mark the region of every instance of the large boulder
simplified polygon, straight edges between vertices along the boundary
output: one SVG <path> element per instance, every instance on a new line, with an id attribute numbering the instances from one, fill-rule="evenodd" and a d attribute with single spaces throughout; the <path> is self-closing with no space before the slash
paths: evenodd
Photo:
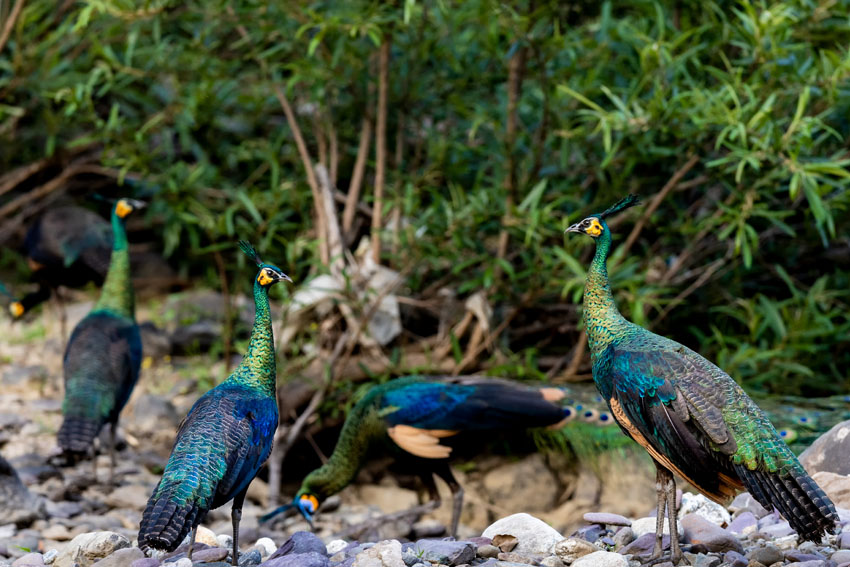
<path id="1" fill-rule="evenodd" d="M 807 449 L 799 456 L 799 460 L 810 475 L 819 472 L 828 472 L 843 475 L 850 475 L 850 420 L 838 424 L 822 435 Z"/>
<path id="2" fill-rule="evenodd" d="M 551 554 L 555 544 L 564 539 L 560 533 L 542 521 L 528 514 L 519 513 L 498 520 L 485 529 L 482 536 L 493 539 L 500 535 L 510 535 L 515 537 L 518 541 L 517 547 L 513 551 L 522 555 L 535 554 Z"/>

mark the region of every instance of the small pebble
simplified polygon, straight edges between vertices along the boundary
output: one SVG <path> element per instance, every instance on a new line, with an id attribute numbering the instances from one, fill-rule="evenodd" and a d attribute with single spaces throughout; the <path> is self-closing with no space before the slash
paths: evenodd
<path id="1" fill-rule="evenodd" d="M 348 542 L 340 539 L 335 539 L 337 540 L 333 540 L 326 545 L 326 548 L 328 555 L 333 555 L 344 549 L 348 546 Z M 266 537 L 262 539 L 267 539 Z"/>
<path id="2" fill-rule="evenodd" d="M 753 549 L 747 554 L 747 558 L 758 562 L 766 566 L 769 566 L 777 562 L 783 562 L 783 553 L 775 545 L 769 544 L 765 546 Z"/>
<path id="3" fill-rule="evenodd" d="M 499 548 L 495 546 L 491 545 L 483 545 L 478 547 L 477 553 L 480 557 L 487 558 L 496 558 L 500 552 Z"/>
<path id="4" fill-rule="evenodd" d="M 630 527 L 623 527 L 614 534 L 613 539 L 615 545 L 618 549 L 627 545 L 634 541 L 636 537 L 633 531 Z"/>
<path id="5" fill-rule="evenodd" d="M 746 557 L 736 551 L 729 551 L 725 553 L 723 560 L 724 563 L 728 563 L 732 567 L 746 567 L 749 563 Z"/>
<path id="6" fill-rule="evenodd" d="M 231 535 L 224 534 L 216 535 L 217 546 L 228 550 L 232 549 L 233 540 Z"/>

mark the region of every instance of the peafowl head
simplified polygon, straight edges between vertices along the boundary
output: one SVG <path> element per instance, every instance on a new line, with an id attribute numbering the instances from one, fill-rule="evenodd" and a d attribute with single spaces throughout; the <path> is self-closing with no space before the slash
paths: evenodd
<path id="1" fill-rule="evenodd" d="M 117 201 L 115 207 L 115 213 L 119 218 L 124 219 L 135 211 L 145 207 L 146 203 L 139 200 L 127 198 L 122 198 Z"/>
<path id="2" fill-rule="evenodd" d="M 632 194 L 619 200 L 613 205 L 601 213 L 592 215 L 579 222 L 574 224 L 567 228 L 565 232 L 585 233 L 595 239 L 601 236 L 607 229 L 604 219 L 616 213 L 631 207 L 639 203 L 639 199 L 636 195 Z"/>
<path id="3" fill-rule="evenodd" d="M 302 489 L 296 495 L 293 502 L 293 506 L 297 509 L 306 520 L 313 530 L 313 518 L 319 506 L 319 501 L 317 495 Z"/>
<path id="4" fill-rule="evenodd" d="M 264 263 L 255 248 L 248 241 L 242 240 L 238 242 L 241 250 L 255 262 L 259 269 L 256 279 L 257 283 L 261 286 L 267 288 L 280 281 L 287 281 L 292 282 L 289 276 L 284 273 L 281 269 L 271 264 Z"/>

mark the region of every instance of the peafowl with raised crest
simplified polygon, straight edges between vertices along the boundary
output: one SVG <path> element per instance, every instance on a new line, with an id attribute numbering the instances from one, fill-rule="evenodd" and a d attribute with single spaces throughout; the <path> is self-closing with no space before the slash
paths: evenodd
<path id="1" fill-rule="evenodd" d="M 92 451 L 94 440 L 105 425 L 110 425 L 110 483 L 113 477 L 115 458 L 115 433 L 120 413 L 129 398 L 138 378 L 142 354 L 142 344 L 139 328 L 135 320 L 134 293 L 130 276 L 128 244 L 125 229 L 125 220 L 133 212 L 143 206 L 142 202 L 130 199 L 120 199 L 112 211 L 113 247 L 109 266 L 100 297 L 90 313 L 75 327 L 67 344 L 63 362 L 65 393 L 63 404 L 63 422 L 57 434 L 58 444 L 66 461 L 73 462 Z"/>
<path id="2" fill-rule="evenodd" d="M 202 396 L 192 407 L 179 428 L 173 448 L 161 479 L 148 502 L 141 521 L 138 539 L 140 547 L 173 551 L 191 531 L 188 555 L 190 559 L 198 525 L 204 520 L 208 511 L 233 500 L 231 516 L 233 527 L 232 565 L 238 565 L 238 540 L 242 506 L 249 485 L 271 452 L 273 437 L 278 424 L 275 353 L 268 292 L 271 286 L 281 281 L 292 281 L 280 268 L 263 262 L 256 250 L 247 242 L 241 241 L 240 246 L 244 253 L 253 259 L 259 268 L 253 286 L 256 314 L 248 349 L 240 364 L 226 380 Z"/>
<path id="3" fill-rule="evenodd" d="M 263 517 L 263 522 L 290 508 L 296 508 L 310 524 L 321 502 L 350 484 L 366 460 L 380 453 L 389 453 L 415 470 L 433 501 L 440 502 L 434 477 L 442 479 L 454 494 L 450 532 L 456 535 L 464 492 L 449 467 L 453 440 L 462 434 L 548 427 L 557 428 L 570 422 L 603 425 L 614 424 L 604 406 L 601 412 L 581 401 L 582 396 L 575 393 L 570 397 L 564 390 L 554 387 L 534 387 L 506 380 L 480 377 L 435 377 L 407 376 L 374 386 L 351 409 L 345 421 L 336 446 L 327 463 L 307 476 L 292 503 L 281 507 Z M 610 428 L 615 443 L 625 439 L 616 428 Z"/>
<path id="4" fill-rule="evenodd" d="M 111 264 L 111 251 L 113 247 L 113 236 L 110 230 L 110 224 L 94 212 L 78 206 L 64 206 L 50 209 L 34 221 L 26 232 L 23 247 L 31 273 L 30 279 L 38 285 L 38 289 L 9 304 L 9 312 L 14 319 L 19 319 L 38 305 L 47 300 L 58 285 L 77 288 L 92 282 L 102 285 Z"/>
<path id="5" fill-rule="evenodd" d="M 605 221 L 607 217 L 637 204 L 638 199 L 631 194 L 601 213 L 592 215 L 569 227 L 566 232 L 586 234 L 596 241 L 596 252 L 588 272 L 584 294 L 584 322 L 591 354 L 593 379 L 618 425 L 651 455 L 657 470 L 658 509 L 655 548 L 649 560 L 651 565 L 663 561 L 662 531 L 666 507 L 671 533 L 676 533 L 675 481 L 672 473 L 676 472 L 709 498 L 719 502 L 726 501 L 745 488 L 767 509 L 776 508 L 802 538 L 814 541 L 833 531 L 838 519 L 834 505 L 819 486 L 810 478 L 764 413 L 731 377 L 699 354 L 672 340 L 658 335 L 628 321 L 620 313 L 613 298 L 607 271 L 607 260 L 612 244 L 612 234 Z M 676 538 L 671 538 L 671 562 L 677 564 L 684 558 Z"/>

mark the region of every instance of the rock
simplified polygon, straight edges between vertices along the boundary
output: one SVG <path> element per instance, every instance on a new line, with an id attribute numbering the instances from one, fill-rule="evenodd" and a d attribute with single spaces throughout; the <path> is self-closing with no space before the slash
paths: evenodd
<path id="1" fill-rule="evenodd" d="M 480 557 L 487 558 L 496 558 L 500 552 L 500 550 L 498 547 L 491 545 L 484 545 L 478 547 L 477 553 Z"/>
<path id="2" fill-rule="evenodd" d="M 751 533 L 757 529 L 757 520 L 751 511 L 746 510 L 742 512 L 732 520 L 726 529 L 731 533 L 741 535 Z"/>
<path id="3" fill-rule="evenodd" d="M 617 514 L 607 513 L 588 512 L 583 515 L 583 518 L 586 522 L 591 523 L 604 525 L 623 526 L 631 526 L 631 521 L 623 516 Z"/>
<path id="4" fill-rule="evenodd" d="M 130 542 L 128 538 L 120 534 L 113 532 L 104 531 L 102 532 L 90 532 L 81 534 L 75 537 L 57 557 L 53 564 L 57 567 L 72 567 L 76 562 L 82 567 L 87 567 L 99 560 L 110 555 L 120 549 L 130 547 Z"/>
<path id="5" fill-rule="evenodd" d="M 783 520 L 774 524 L 761 527 L 759 527 L 759 531 L 773 538 L 778 538 L 791 535 L 795 533 L 788 522 Z"/>
<path id="6" fill-rule="evenodd" d="M 290 554 L 265 561 L 261 565 L 261 567 L 328 567 L 329 563 L 328 558 L 324 555 L 311 550 L 311 552 Z M 403 567 L 403 563 L 400 565 L 395 565 L 392 567 Z"/>
<path id="7" fill-rule="evenodd" d="M 826 567 L 827 562 L 823 560 L 809 560 L 809 561 L 786 563 L 786 567 Z"/>
<path id="8" fill-rule="evenodd" d="M 593 524 L 579 528 L 574 535 L 591 543 L 595 543 L 599 539 L 607 535 L 607 530 L 602 526 L 598 524 Z"/>
<path id="9" fill-rule="evenodd" d="M 623 527 L 615 533 L 613 537 L 614 544 L 618 549 L 629 544 L 634 541 L 636 537 L 633 531 L 630 527 Z"/>
<path id="10" fill-rule="evenodd" d="M 333 540 L 327 544 L 326 549 L 328 556 L 333 555 L 340 551 L 344 549 L 348 546 L 348 542 L 340 539 L 336 539 L 338 540 Z"/>
<path id="11" fill-rule="evenodd" d="M 618 550 L 618 553 L 625 555 L 646 556 L 653 552 L 655 544 L 655 533 L 648 533 L 636 538 L 633 542 Z M 670 543 L 670 537 L 668 535 L 662 537 L 662 549 L 669 549 Z"/>
<path id="12" fill-rule="evenodd" d="M 519 542 L 515 550 L 519 553 L 538 553 L 549 555 L 555 543 L 564 539 L 562 535 L 544 522 L 528 514 L 518 513 L 498 520 L 485 529 L 482 535 L 491 538 L 502 534 L 515 536 Z"/>
<path id="13" fill-rule="evenodd" d="M 483 482 L 486 493 L 491 500 L 508 510 L 517 509 L 536 511 L 547 511 L 552 508 L 559 494 L 557 479 L 547 465 L 542 454 L 535 453 L 518 461 L 501 465 L 487 473 L 484 477 Z"/>
<path id="14" fill-rule="evenodd" d="M 378 543 L 368 549 L 358 553 L 351 567 L 405 567 L 401 554 L 401 544 L 396 540 L 386 540 Z"/>
<path id="15" fill-rule="evenodd" d="M 766 546 L 753 549 L 745 556 L 750 560 L 758 562 L 766 566 L 769 566 L 777 562 L 782 562 L 784 558 L 783 552 L 774 545 L 768 543 Z"/>
<path id="16" fill-rule="evenodd" d="M 260 551 L 256 549 L 253 549 L 249 551 L 240 555 L 238 561 L 238 565 L 241 567 L 246 567 L 259 565 L 263 561 L 263 557 Z"/>
<path id="17" fill-rule="evenodd" d="M 193 565 L 192 561 L 187 558 L 188 557 L 183 557 L 173 562 L 169 563 L 169 567 L 192 567 Z"/>
<path id="18" fill-rule="evenodd" d="M 657 521 L 655 517 L 645 517 L 633 521 L 631 527 L 636 537 L 639 538 L 646 534 L 655 534 Z M 664 517 L 663 534 L 670 535 L 669 519 Z M 678 533 L 680 540 L 684 532 L 681 524 L 677 525 Z"/>
<path id="19" fill-rule="evenodd" d="M 232 549 L 233 540 L 231 535 L 225 534 L 217 534 L 216 537 L 217 546 L 226 549 Z M 276 545 L 274 549 L 277 549 Z"/>
<path id="20" fill-rule="evenodd" d="M 721 558 L 714 555 L 710 555 L 699 553 L 691 563 L 695 567 L 717 567 L 721 562 Z"/>
<path id="21" fill-rule="evenodd" d="M 105 503 L 113 508 L 125 508 L 141 510 L 144 509 L 151 494 L 151 489 L 145 485 L 131 484 L 133 485 L 122 485 L 120 489 L 114 490 L 106 497 Z"/>
<path id="22" fill-rule="evenodd" d="M 731 512 L 736 513 L 746 510 L 751 512 L 757 518 L 762 518 L 770 513 L 770 512 L 763 507 L 752 495 L 747 492 L 744 492 L 737 495 L 728 507 Z"/>
<path id="23" fill-rule="evenodd" d="M 540 561 L 540 567 L 564 567 L 564 562 L 556 556 L 549 556 Z"/>
<path id="24" fill-rule="evenodd" d="M 51 549 L 45 553 L 43 557 L 45 564 L 49 565 L 53 564 L 53 563 L 58 555 L 58 551 L 55 549 Z"/>
<path id="25" fill-rule="evenodd" d="M 601 551 L 600 548 L 586 541 L 574 537 L 570 537 L 560 541 L 555 544 L 552 552 L 563 562 L 567 564 L 571 564 L 579 558 L 597 551 Z"/>
<path id="26" fill-rule="evenodd" d="M 145 558 L 141 559 L 138 559 L 132 562 L 130 567 L 158 567 L 162 564 L 158 559 L 154 558 Z"/>
<path id="27" fill-rule="evenodd" d="M 835 562 L 837 564 L 850 563 L 850 550 L 839 550 L 830 555 L 830 560 Z"/>
<path id="28" fill-rule="evenodd" d="M 598 551 L 584 556 L 580 558 L 573 563 L 573 567 L 628 567 L 629 564 L 622 554 L 604 551 Z"/>
<path id="29" fill-rule="evenodd" d="M 44 501 L 31 493 L 21 481 L 18 475 L 12 467 L 4 458 L 0 455 L 0 517 L 4 524 L 11 523 L 22 528 L 30 525 L 34 521 L 46 516 L 46 506 Z"/>
<path id="30" fill-rule="evenodd" d="M 792 550 L 787 552 L 786 552 L 784 556 L 786 561 L 801 562 L 824 560 L 826 557 L 819 553 L 806 553 L 802 551 L 798 550 Z"/>
<path id="31" fill-rule="evenodd" d="M 836 507 L 845 508 L 850 508 L 850 476 L 843 475 L 830 472 L 816 472 L 811 476 L 830 498 Z M 850 429 L 850 424 L 847 428 Z M 850 445 L 850 440 L 847 444 Z"/>
<path id="32" fill-rule="evenodd" d="M 742 554 L 735 551 L 729 551 L 724 554 L 723 560 L 724 564 L 729 564 L 730 567 L 746 567 L 749 563 L 747 559 Z"/>
<path id="33" fill-rule="evenodd" d="M 224 560 L 228 555 L 228 550 L 223 548 L 213 547 L 198 551 L 194 551 L 192 557 L 192 562 L 198 562 L 209 563 Z"/>
<path id="34" fill-rule="evenodd" d="M 731 521 L 731 517 L 727 510 L 722 506 L 710 500 L 702 494 L 683 493 L 682 502 L 678 514 L 680 519 L 686 515 L 691 513 L 699 515 L 717 526 L 723 526 L 728 525 Z"/>
<path id="35" fill-rule="evenodd" d="M 844 532 L 839 535 L 837 540 L 837 544 L 840 549 L 850 549 L 850 531 L 845 530 Z"/>
<path id="36" fill-rule="evenodd" d="M 325 556 L 327 555 L 327 548 L 320 538 L 310 532 L 299 531 L 292 534 L 292 536 L 273 553 L 269 559 L 273 559 L 287 555 L 296 554 L 303 554 L 313 552 Z"/>
<path id="37" fill-rule="evenodd" d="M 683 527 L 686 541 L 693 544 L 700 544 L 710 551 L 716 552 L 735 551 L 743 553 L 743 548 L 739 540 L 735 536 L 702 516 L 695 513 L 684 515 L 680 522 Z"/>
<path id="38" fill-rule="evenodd" d="M 512 565 L 535 565 L 537 562 L 537 558 L 514 552 L 502 552 L 496 557 L 499 561 L 498 565 L 503 565 L 507 564 Z"/>
<path id="39" fill-rule="evenodd" d="M 413 524 L 412 529 L 415 538 L 419 539 L 436 537 L 441 536 L 446 533 L 446 528 L 444 524 L 438 520 L 432 519 L 424 519 Z"/>
<path id="40" fill-rule="evenodd" d="M 96 562 L 93 567 L 124 567 L 132 563 L 136 560 L 144 558 L 144 553 L 137 547 L 130 547 L 128 548 L 120 549 L 107 557 Z"/>
<path id="41" fill-rule="evenodd" d="M 799 456 L 799 460 L 810 475 L 820 472 L 829 472 L 841 475 L 850 475 L 850 461 L 846 457 L 850 452 L 850 421 L 845 421 L 837 424 L 821 436 Z"/>
<path id="42" fill-rule="evenodd" d="M 42 530 L 41 536 L 47 539 L 58 541 L 67 541 L 72 539 L 72 534 L 66 526 L 59 524 L 54 524 Z"/>
<path id="43" fill-rule="evenodd" d="M 41 567 L 45 565 L 42 554 L 40 553 L 28 553 L 18 558 L 12 563 L 12 567 Z"/>
<path id="44" fill-rule="evenodd" d="M 412 552 L 422 559 L 435 563 L 445 564 L 451 566 L 463 564 L 471 562 L 476 557 L 476 547 L 472 543 L 464 541 L 428 540 L 423 539 L 416 542 Z"/>
<path id="45" fill-rule="evenodd" d="M 369 485 L 359 486 L 357 492 L 360 500 L 376 507 L 383 513 L 393 513 L 408 509 L 419 504 L 418 494 L 415 491 L 395 486 Z"/>
<path id="46" fill-rule="evenodd" d="M 493 546 L 497 547 L 502 552 L 510 552 L 518 545 L 519 541 L 515 536 L 508 534 L 498 534 L 492 538 L 491 542 Z"/>
<path id="47" fill-rule="evenodd" d="M 276 551 L 277 547 L 273 540 L 267 537 L 262 537 L 257 540 L 255 544 L 255 549 L 257 549 L 264 558 L 269 556 Z"/>
<path id="48" fill-rule="evenodd" d="M 202 543 L 208 545 L 212 547 L 216 547 L 219 545 L 216 534 L 211 530 L 203 526 L 198 526 L 197 531 L 196 540 L 195 538 L 196 543 Z M 191 534 L 186 537 L 191 538 Z M 188 538 L 184 541 L 188 542 Z"/>

